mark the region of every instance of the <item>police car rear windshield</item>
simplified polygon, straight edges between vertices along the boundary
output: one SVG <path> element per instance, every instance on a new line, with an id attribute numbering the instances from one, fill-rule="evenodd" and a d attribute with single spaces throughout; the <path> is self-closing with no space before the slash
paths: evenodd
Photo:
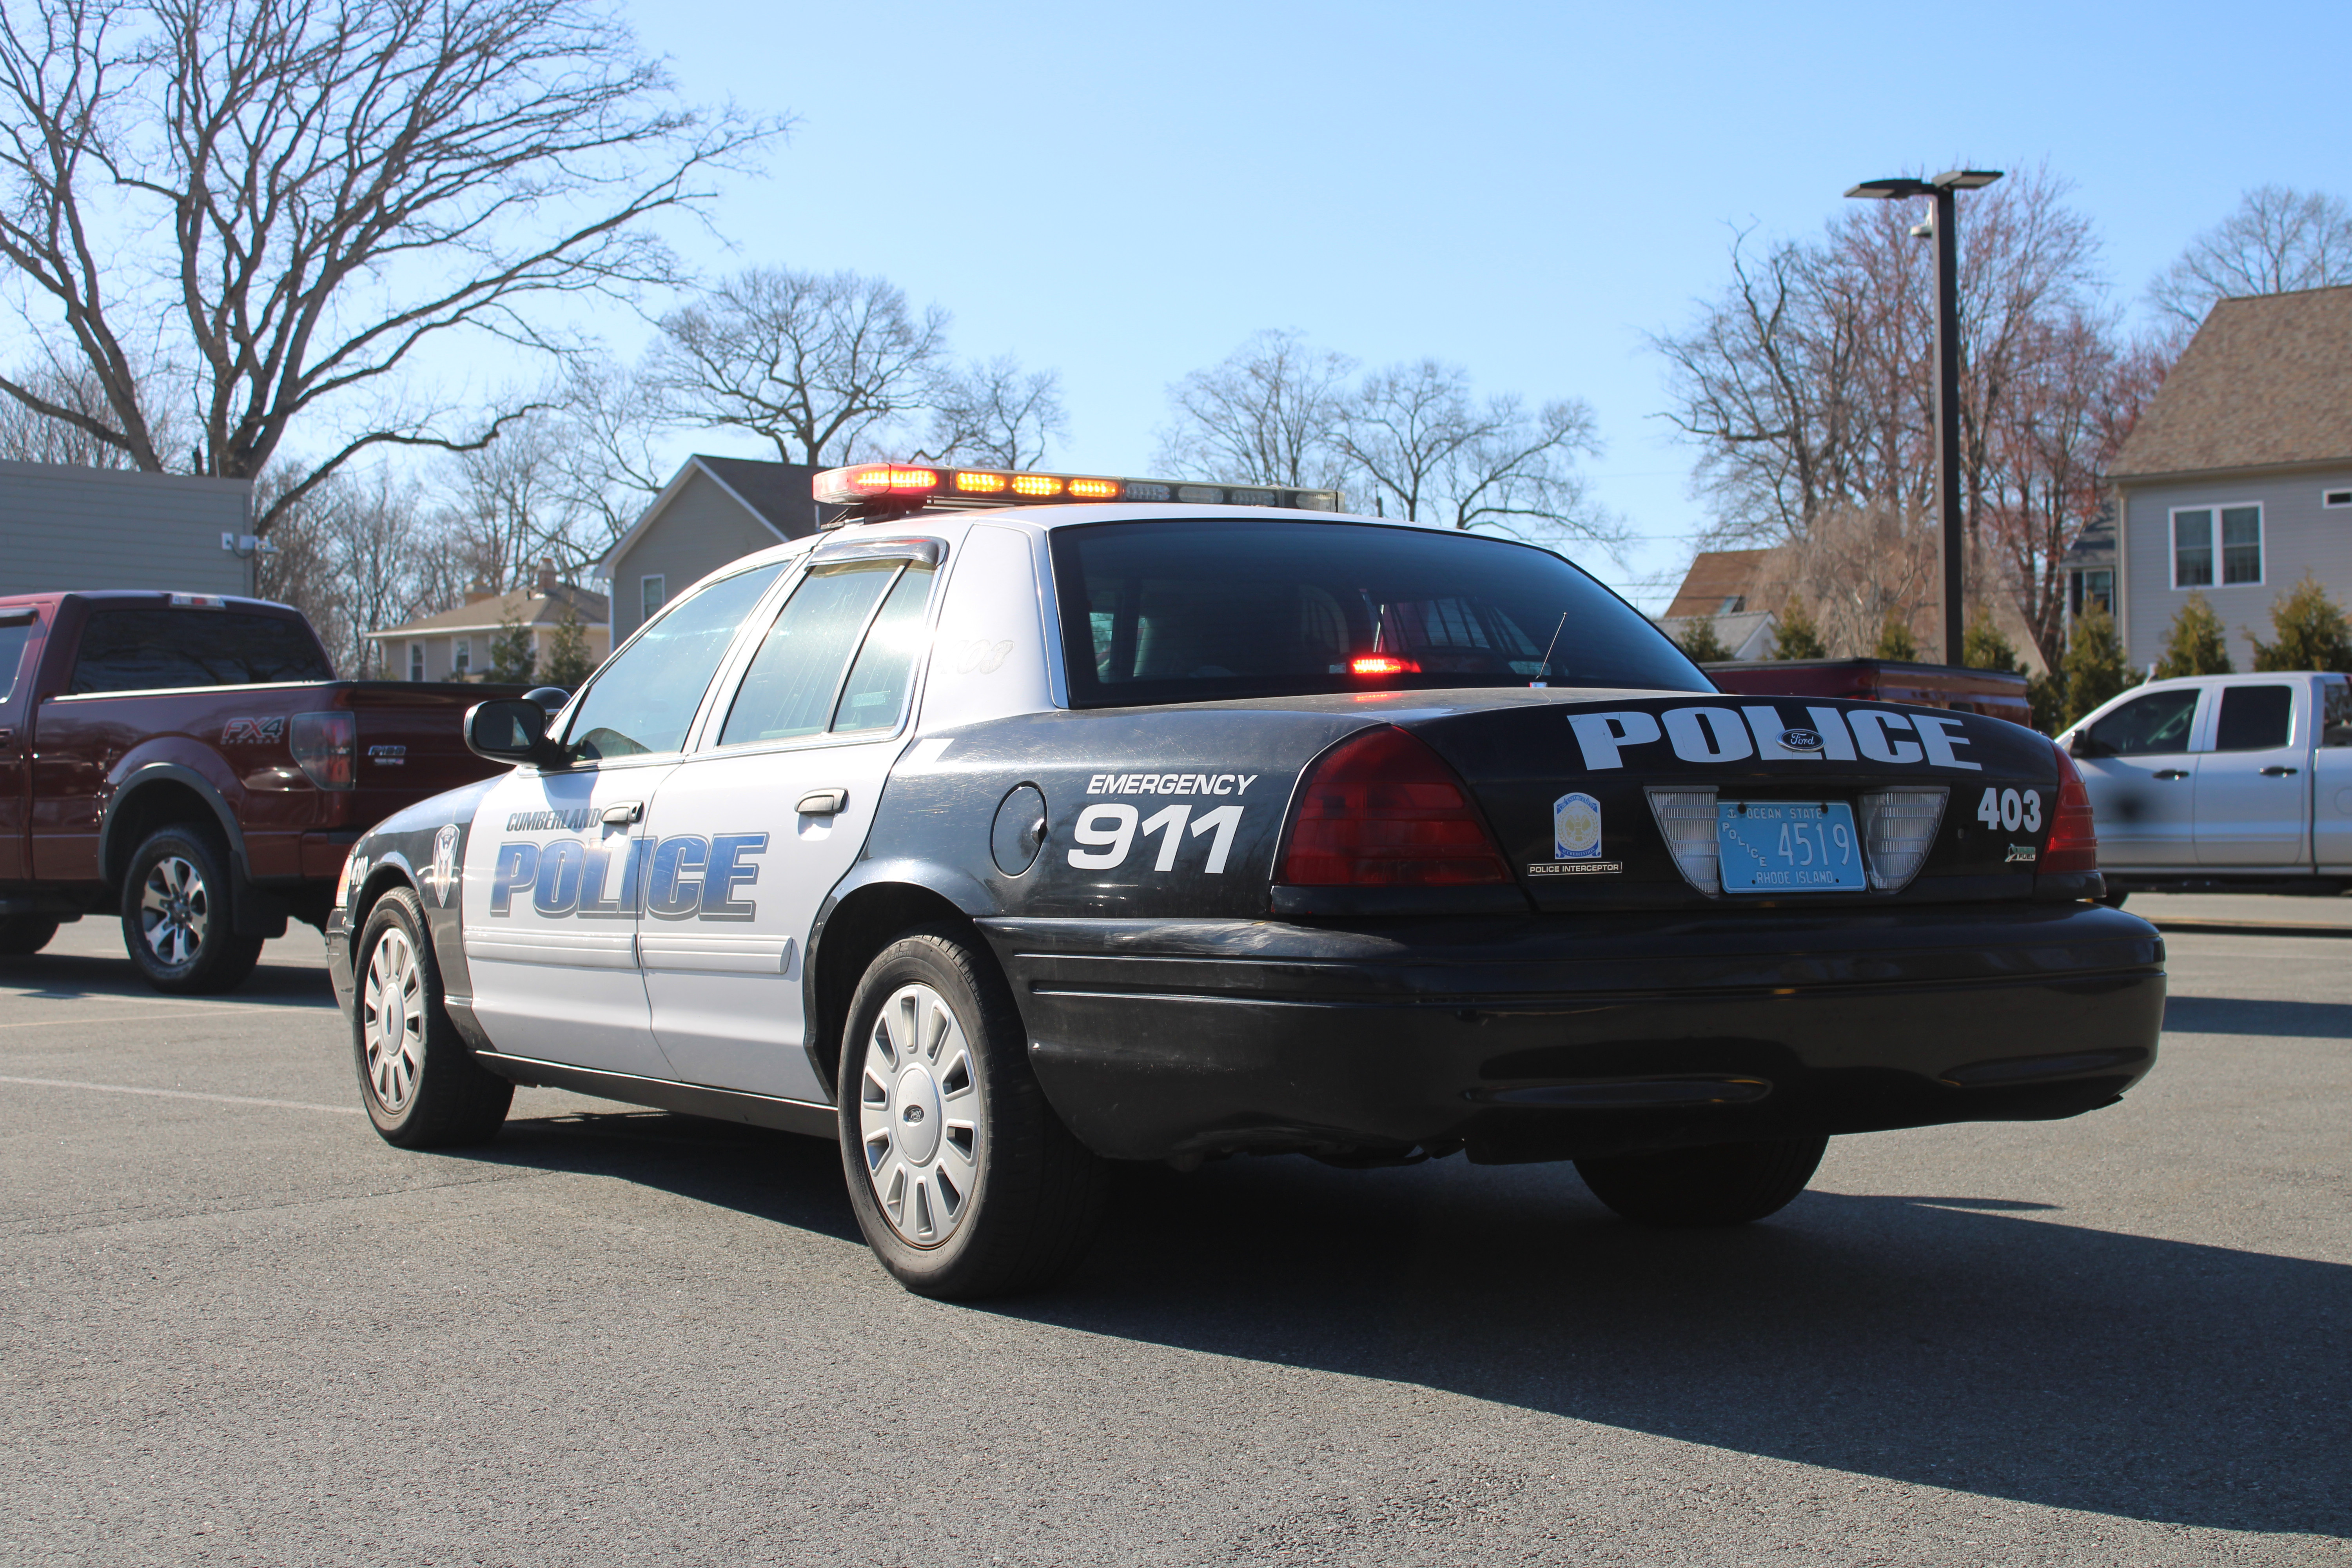
<path id="1" fill-rule="evenodd" d="M 1643 616 L 1572 565 L 1544 551 L 1490 538 L 1370 524 L 1204 519 L 1094 524 L 1056 530 L 1051 537 L 1073 706 L 1087 708 L 1378 689 L 1547 685 L 1685 690 L 1712 690 L 1712 682 Z"/>

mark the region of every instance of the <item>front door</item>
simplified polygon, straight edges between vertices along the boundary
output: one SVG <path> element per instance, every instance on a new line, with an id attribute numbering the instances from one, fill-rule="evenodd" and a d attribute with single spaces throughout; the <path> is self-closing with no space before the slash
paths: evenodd
<path id="1" fill-rule="evenodd" d="M 710 583 L 669 605 L 601 668 L 568 710 L 560 736 L 569 763 L 545 771 L 520 767 L 484 797 L 467 846 L 463 900 L 465 941 L 478 1017 L 498 1049 L 508 1054 L 639 1076 L 675 1077 L 655 1039 L 635 942 L 639 909 L 659 861 L 644 825 L 654 798 L 674 771 L 718 670 L 751 610 L 785 568 L 772 561 Z"/>
<path id="2" fill-rule="evenodd" d="M 2226 686 L 2220 689 L 2213 750 L 2200 757 L 2195 789 L 2195 835 L 2199 864 L 2221 867 L 2296 867 L 2308 863 L 2311 793 L 2310 682 L 2306 679 Z"/>
<path id="3" fill-rule="evenodd" d="M 2077 750 L 2075 759 L 2092 802 L 2102 870 L 2194 865 L 2195 777 L 2201 759 L 2189 750 L 2200 694 L 2200 688 L 2176 688 L 2151 692 L 2126 702 L 2084 729 L 2093 746 Z"/>
<path id="4" fill-rule="evenodd" d="M 680 765 L 654 799 L 647 832 L 656 839 L 638 942 L 656 1039 L 683 1080 L 814 1102 L 829 1098 L 806 1050 L 801 968 L 816 910 L 859 855 L 890 768 L 901 747 L 933 572 L 927 560 L 866 559 L 812 565 L 761 637 L 730 700 L 712 710 L 704 744 Z"/>

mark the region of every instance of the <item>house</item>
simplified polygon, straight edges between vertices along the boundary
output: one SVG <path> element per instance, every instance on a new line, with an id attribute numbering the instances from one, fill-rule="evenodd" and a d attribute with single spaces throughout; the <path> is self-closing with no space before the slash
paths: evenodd
<path id="1" fill-rule="evenodd" d="M 610 640 L 617 647 L 671 597 L 708 574 L 747 554 L 815 531 L 818 517 L 812 489 L 814 467 L 761 460 L 697 455 L 688 458 L 669 483 L 604 556 L 598 568 L 611 587 Z"/>
<path id="2" fill-rule="evenodd" d="M 2230 655 L 2240 669 L 2252 667 L 2251 632 L 2269 639 L 2272 605 L 2308 571 L 2341 604 L 2352 604 L 2352 285 L 2221 300 L 2215 305 L 2121 448 L 2110 470 L 2117 510 L 2117 617 L 2130 663 L 2145 667 L 2161 657 L 2169 626 L 2189 592 L 2203 592 L 2227 628 Z"/>
<path id="3" fill-rule="evenodd" d="M 250 482 L 60 464 L 0 461 L 0 595 L 86 589 L 136 589 L 243 595 L 254 593 Z"/>
<path id="4" fill-rule="evenodd" d="M 536 672 L 544 677 L 554 636 L 568 617 L 580 624 L 591 661 L 600 664 L 612 648 L 607 596 L 558 581 L 552 563 L 541 563 L 534 585 L 501 595 L 485 591 L 469 592 L 460 606 L 406 624 L 367 634 L 389 678 L 418 681 L 484 679 L 493 662 L 492 642 L 509 626 L 528 627 Z"/>
<path id="5" fill-rule="evenodd" d="M 2093 606 L 2115 614 L 2115 576 L 2116 536 L 2116 509 L 2112 501 L 2104 505 L 2083 527 L 2060 558 L 2057 568 L 2065 574 L 2067 585 L 2067 616 L 2070 623 Z"/>
<path id="6" fill-rule="evenodd" d="M 1775 548 L 1698 552 L 1672 603 L 1656 622 L 1667 636 L 1680 643 L 1699 620 L 1712 621 L 1717 636 L 1736 660 L 1771 658 L 1778 624 L 1774 609 L 1787 595 L 1785 552 Z"/>

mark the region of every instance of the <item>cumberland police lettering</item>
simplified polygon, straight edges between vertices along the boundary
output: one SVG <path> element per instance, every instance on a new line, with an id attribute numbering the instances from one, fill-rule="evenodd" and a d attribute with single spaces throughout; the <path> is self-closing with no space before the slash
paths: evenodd
<path id="1" fill-rule="evenodd" d="M 670 921 L 751 921 L 756 914 L 756 901 L 737 895 L 758 882 L 759 867 L 751 861 L 766 851 L 770 836 L 761 833 L 635 839 L 604 847 L 562 837 L 542 845 L 527 841 L 503 842 L 498 848 L 490 888 L 489 912 L 493 917 L 510 917 L 517 896 L 528 897 L 530 911 L 543 918 L 635 919 L 640 913 Z M 520 813 L 517 818 L 568 816 L 573 813 Z"/>
<path id="2" fill-rule="evenodd" d="M 1981 764 L 1960 758 L 1955 749 L 1970 744 L 1960 718 L 1916 709 L 1908 711 L 1809 706 L 1803 710 L 1821 744 L 1801 751 L 1784 743 L 1792 730 L 1775 706 L 1748 704 L 1738 709 L 1718 706 L 1676 708 L 1657 715 L 1643 710 L 1572 714 L 1568 717 L 1590 771 L 1623 767 L 1622 751 L 1667 742 L 1677 758 L 1686 763 L 1726 763 L 1754 758 L 1768 761 L 1866 760 L 1887 764 L 1927 764 L 1978 772 Z"/>

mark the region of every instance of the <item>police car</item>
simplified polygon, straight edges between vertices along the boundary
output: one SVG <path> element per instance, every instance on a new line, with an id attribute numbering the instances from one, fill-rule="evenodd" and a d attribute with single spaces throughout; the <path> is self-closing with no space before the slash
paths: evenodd
<path id="1" fill-rule="evenodd" d="M 488 1139 L 524 1083 L 837 1139 L 857 1220 L 883 1264 L 917 1292 L 964 1297 L 1038 1286 L 1074 1264 L 1100 1216 L 1110 1163 L 1289 1152 L 1342 1163 L 1573 1161 L 1599 1199 L 1629 1219 L 1669 1226 L 1737 1225 L 1773 1212 L 1804 1188 L 1830 1135 L 1947 1122 L 2065 1117 L 2111 1103 L 2152 1067 L 2164 1002 L 2163 944 L 2146 921 L 2102 906 L 2090 808 L 2071 761 L 2045 738 L 2004 721 L 1918 707 L 1723 695 L 1641 616 L 1561 557 L 1527 544 L 1340 514 L 1331 493 L 906 465 L 863 465 L 818 477 L 838 526 L 731 563 L 673 601 L 553 714 L 525 700 L 486 700 L 468 715 L 468 743 L 512 770 L 387 819 L 353 847 L 328 941 L 368 1113 L 391 1142 L 415 1148 Z"/>

